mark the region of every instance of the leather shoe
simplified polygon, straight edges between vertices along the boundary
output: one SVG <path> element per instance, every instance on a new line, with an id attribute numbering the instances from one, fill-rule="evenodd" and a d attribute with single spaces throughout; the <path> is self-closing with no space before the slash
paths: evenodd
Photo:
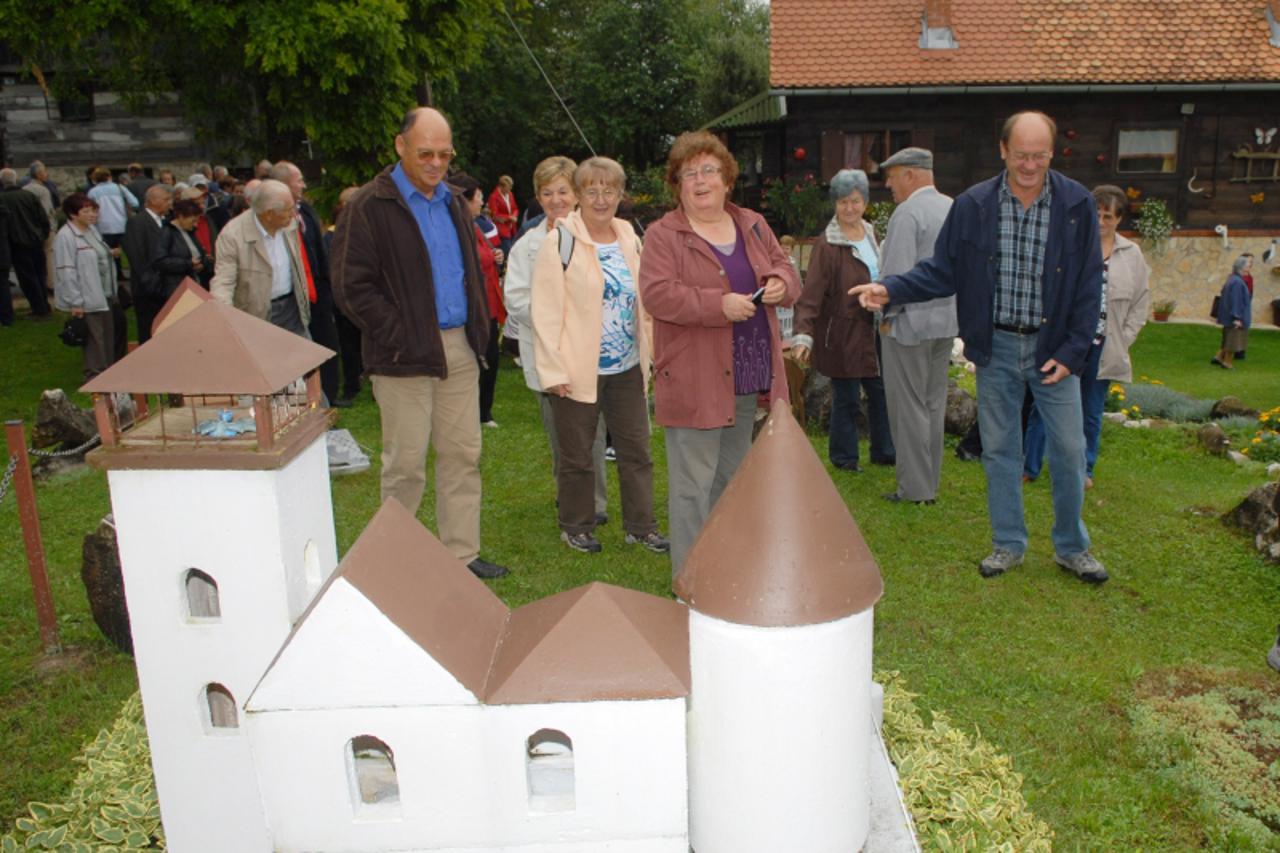
<path id="1" fill-rule="evenodd" d="M 839 470 L 847 471 L 856 473 L 861 472 L 861 468 L 858 462 L 839 463 L 832 463 Z"/>
<path id="2" fill-rule="evenodd" d="M 467 564 L 467 568 L 477 577 L 481 579 L 494 579 L 503 577 L 509 574 L 509 569 L 503 566 L 494 564 L 477 557 Z"/>
<path id="3" fill-rule="evenodd" d="M 936 499 L 912 500 L 907 499 L 898 493 L 895 492 L 882 495 L 883 499 L 892 503 L 911 503 L 923 506 L 936 504 Z"/>
<path id="4" fill-rule="evenodd" d="M 338 397 L 333 402 L 333 406 L 336 408 L 349 408 L 353 406 L 354 402 L 351 398 Z"/>

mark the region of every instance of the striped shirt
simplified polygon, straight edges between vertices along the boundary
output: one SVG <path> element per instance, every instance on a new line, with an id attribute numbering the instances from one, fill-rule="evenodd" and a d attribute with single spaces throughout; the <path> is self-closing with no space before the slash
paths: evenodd
<path id="1" fill-rule="evenodd" d="M 997 277 L 993 305 L 993 323 L 1039 328 L 1043 321 L 1041 288 L 1049 233 L 1052 193 L 1050 182 L 1046 179 L 1040 194 L 1030 206 L 1026 207 L 1009 191 L 1007 171 L 1001 182 L 999 192 Z"/>

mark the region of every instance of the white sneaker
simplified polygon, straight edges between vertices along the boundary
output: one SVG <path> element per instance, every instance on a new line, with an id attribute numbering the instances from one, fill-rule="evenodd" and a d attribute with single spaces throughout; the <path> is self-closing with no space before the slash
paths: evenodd
<path id="1" fill-rule="evenodd" d="M 499 424 L 494 420 L 490 419 L 490 420 L 482 422 L 482 426 L 486 428 L 494 429 L 499 428 Z"/>

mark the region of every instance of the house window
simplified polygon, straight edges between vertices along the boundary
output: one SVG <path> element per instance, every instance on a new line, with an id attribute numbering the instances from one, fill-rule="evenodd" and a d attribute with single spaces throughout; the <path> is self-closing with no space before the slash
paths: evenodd
<path id="1" fill-rule="evenodd" d="M 1138 173 L 1171 174 L 1177 171 L 1178 129 L 1149 128 L 1145 129 L 1120 129 L 1118 133 L 1116 171 L 1123 174 Z"/>
<path id="2" fill-rule="evenodd" d="M 184 586 L 188 617 L 193 620 L 215 620 L 221 617 L 218 586 L 212 577 L 203 571 L 194 568 L 187 571 L 184 577 Z"/>
<path id="3" fill-rule="evenodd" d="M 902 148 L 921 144 L 916 138 L 916 134 L 911 129 L 887 129 L 883 130 L 848 131 L 832 130 L 823 131 L 821 141 L 821 178 L 826 183 L 841 169 L 861 169 L 866 173 L 872 186 L 883 186 L 883 177 L 880 173 L 879 164 Z"/>
<path id="4" fill-rule="evenodd" d="M 313 596 L 322 585 L 323 581 L 319 560 L 318 549 L 313 541 L 308 541 L 304 548 L 303 560 L 304 570 L 308 593 Z"/>
<path id="5" fill-rule="evenodd" d="M 572 811 L 575 807 L 574 757 L 571 739 L 561 731 L 550 729 L 541 729 L 529 737 L 526 743 L 527 775 L 530 811 L 553 812 Z"/>
<path id="6" fill-rule="evenodd" d="M 399 788 L 393 752 L 385 742 L 371 735 L 362 735 L 353 738 L 347 745 L 347 762 L 351 799 L 356 815 L 366 816 L 397 807 L 399 803 Z"/>
<path id="7" fill-rule="evenodd" d="M 235 700 L 230 691 L 223 684 L 211 683 L 204 689 L 204 709 L 206 713 L 205 721 L 208 728 L 212 730 L 238 728 L 237 709 Z"/>

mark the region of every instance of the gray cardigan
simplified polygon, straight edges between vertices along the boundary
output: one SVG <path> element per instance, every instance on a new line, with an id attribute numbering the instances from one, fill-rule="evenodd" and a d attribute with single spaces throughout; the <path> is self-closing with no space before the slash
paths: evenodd
<path id="1" fill-rule="evenodd" d="M 932 256 L 938 234 L 952 205 L 952 198 L 939 192 L 931 185 L 919 189 L 895 209 L 888 224 L 881 249 L 881 277 L 907 272 L 921 260 Z M 883 317 L 889 325 L 887 335 L 903 345 L 916 345 L 924 341 L 955 336 L 958 331 L 954 295 L 918 303 L 888 306 Z"/>
<path id="2" fill-rule="evenodd" d="M 115 265 L 110 259 L 109 250 L 94 227 L 81 234 L 69 222 L 59 230 L 53 242 L 54 261 L 56 269 L 55 288 L 55 302 L 59 310 L 68 311 L 78 308 L 88 313 L 109 311 L 109 298 L 116 296 L 117 288 Z M 100 252 L 107 252 L 108 261 L 105 265 L 105 278 L 99 260 Z"/>

